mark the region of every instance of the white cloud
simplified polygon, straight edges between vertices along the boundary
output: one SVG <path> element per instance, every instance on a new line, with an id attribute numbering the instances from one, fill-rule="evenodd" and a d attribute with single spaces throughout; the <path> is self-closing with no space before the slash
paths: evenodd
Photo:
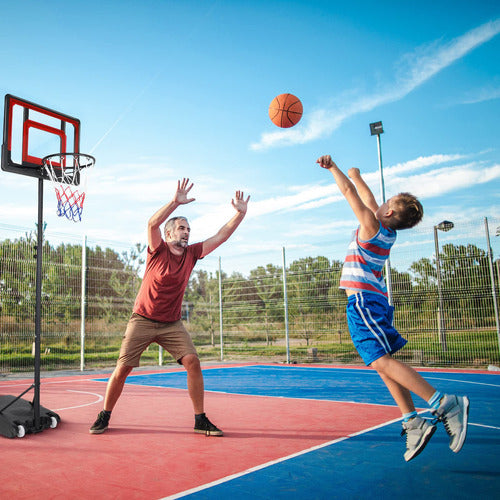
<path id="1" fill-rule="evenodd" d="M 477 162 L 470 162 L 470 163 L 438 169 L 417 175 L 408 177 L 390 177 L 387 183 L 389 191 L 396 193 L 402 191 L 408 191 L 422 198 L 433 198 L 454 191 L 461 189 L 471 188 L 475 186 L 500 179 L 500 165 L 496 164 L 488 167 L 482 165 Z"/>
<path id="2" fill-rule="evenodd" d="M 487 101 L 498 99 L 500 98 L 500 87 L 484 87 L 468 94 L 461 103 L 464 104 L 475 104 Z"/>
<path id="3" fill-rule="evenodd" d="M 384 167 L 384 173 L 389 174 L 395 173 L 413 172 L 420 169 L 434 165 L 437 165 L 462 159 L 466 156 L 457 154 L 437 154 L 424 157 L 419 157 L 415 159 L 393 165 L 388 167 Z"/>
<path id="4" fill-rule="evenodd" d="M 379 91 L 368 96 L 360 96 L 351 100 L 347 105 L 341 105 L 336 108 L 318 110 L 312 113 L 300 124 L 293 128 L 263 134 L 258 142 L 251 144 L 250 149 L 255 150 L 262 150 L 277 146 L 285 146 L 291 144 L 302 144 L 326 136 L 338 128 L 345 119 L 359 113 L 369 111 L 381 105 L 399 100 L 404 97 L 438 73 L 476 48 L 485 43 L 500 33 L 500 19 L 496 19 L 480 26 L 446 43 L 435 42 L 426 46 L 420 47 L 411 54 L 407 54 L 402 60 L 396 72 L 395 81 Z"/>

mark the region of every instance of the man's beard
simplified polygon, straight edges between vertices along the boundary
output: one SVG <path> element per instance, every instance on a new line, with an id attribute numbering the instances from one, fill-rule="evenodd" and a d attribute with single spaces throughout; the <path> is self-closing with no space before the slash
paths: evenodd
<path id="1" fill-rule="evenodd" d="M 180 240 L 175 240 L 171 241 L 172 244 L 177 247 L 182 248 L 186 248 L 188 245 L 188 241 L 183 239 L 178 239 Z"/>

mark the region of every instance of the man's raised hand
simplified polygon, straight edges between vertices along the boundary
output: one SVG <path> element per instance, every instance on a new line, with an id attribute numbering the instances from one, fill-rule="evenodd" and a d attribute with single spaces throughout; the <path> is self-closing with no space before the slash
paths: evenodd
<path id="1" fill-rule="evenodd" d="M 178 180 L 177 188 L 176 192 L 174 196 L 174 201 L 178 204 L 186 204 L 191 202 L 195 200 L 195 198 L 188 198 L 187 196 L 189 192 L 193 186 L 192 182 L 189 186 L 189 178 L 183 178 L 183 181 Z"/>
<path id="2" fill-rule="evenodd" d="M 235 198 L 231 200 L 232 205 L 236 211 L 237 210 L 240 213 L 245 214 L 247 210 L 247 205 L 250 198 L 250 194 L 245 201 L 244 197 L 244 193 L 241 191 L 236 191 L 235 196 Z"/>

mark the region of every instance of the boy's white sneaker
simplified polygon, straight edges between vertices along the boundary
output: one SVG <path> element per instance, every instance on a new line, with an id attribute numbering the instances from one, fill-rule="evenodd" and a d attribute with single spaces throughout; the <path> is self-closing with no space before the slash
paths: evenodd
<path id="1" fill-rule="evenodd" d="M 417 416 L 406 422 L 402 422 L 403 429 L 401 434 L 402 436 L 406 434 L 406 450 L 404 454 L 405 461 L 409 461 L 421 453 L 436 430 L 436 426 L 430 421 L 419 416 Z"/>
<path id="2" fill-rule="evenodd" d="M 467 431 L 469 406 L 469 400 L 466 396 L 444 395 L 438 408 L 431 411 L 436 418 L 444 424 L 446 431 L 450 437 L 449 447 L 455 453 L 460 451 L 465 441 Z"/>

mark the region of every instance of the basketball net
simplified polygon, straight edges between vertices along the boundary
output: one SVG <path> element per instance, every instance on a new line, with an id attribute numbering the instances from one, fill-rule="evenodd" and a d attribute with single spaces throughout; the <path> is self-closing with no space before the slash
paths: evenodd
<path id="1" fill-rule="evenodd" d="M 57 201 L 57 215 L 68 219 L 77 222 L 81 221 L 86 188 L 86 175 L 83 169 L 92 167 L 95 163 L 95 158 L 89 155 L 80 153 L 59 153 L 47 156 L 42 161 L 43 167 L 49 178 L 55 190 Z"/>

